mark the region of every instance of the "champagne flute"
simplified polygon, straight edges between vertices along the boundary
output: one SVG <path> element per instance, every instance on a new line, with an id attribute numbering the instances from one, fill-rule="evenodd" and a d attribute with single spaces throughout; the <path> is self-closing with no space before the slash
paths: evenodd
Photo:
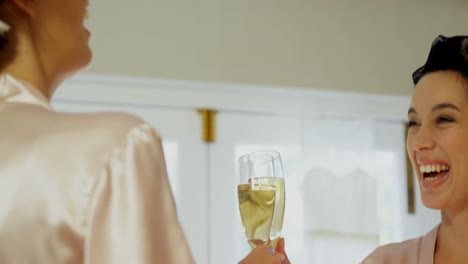
<path id="1" fill-rule="evenodd" d="M 238 181 L 238 189 L 239 207 L 244 231 L 249 243 L 252 248 L 259 245 L 266 244 L 272 241 L 272 245 L 275 246 L 280 236 L 283 223 L 284 209 L 284 196 L 285 190 L 282 166 L 280 154 L 275 151 L 259 151 L 242 156 L 239 160 L 240 170 Z"/>

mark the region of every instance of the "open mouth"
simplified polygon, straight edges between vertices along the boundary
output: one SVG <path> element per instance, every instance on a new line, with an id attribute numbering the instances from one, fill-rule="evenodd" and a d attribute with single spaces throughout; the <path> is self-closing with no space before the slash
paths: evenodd
<path id="1" fill-rule="evenodd" d="M 435 181 L 443 179 L 448 173 L 450 170 L 450 166 L 445 164 L 429 164 L 427 165 L 420 165 L 420 170 L 423 180 L 428 181 Z"/>

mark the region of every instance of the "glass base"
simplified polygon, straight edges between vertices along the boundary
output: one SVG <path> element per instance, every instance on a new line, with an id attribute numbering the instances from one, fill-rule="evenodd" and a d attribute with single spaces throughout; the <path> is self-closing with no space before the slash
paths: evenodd
<path id="1" fill-rule="evenodd" d="M 260 239 L 251 239 L 249 240 L 248 241 L 248 242 L 251 248 L 254 249 L 255 247 L 268 244 L 270 242 L 269 240 L 267 241 Z"/>

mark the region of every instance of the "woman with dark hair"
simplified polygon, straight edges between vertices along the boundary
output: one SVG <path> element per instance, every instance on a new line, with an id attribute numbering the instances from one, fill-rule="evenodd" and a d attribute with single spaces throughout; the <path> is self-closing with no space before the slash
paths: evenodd
<path id="1" fill-rule="evenodd" d="M 364 264 L 381 263 L 407 263 L 434 264 L 468 263 L 468 105 L 468 36 L 461 36 L 449 37 L 439 36 L 434 40 L 426 63 L 414 72 L 413 79 L 415 86 L 410 107 L 408 111 L 408 121 L 409 131 L 407 137 L 407 151 L 417 175 L 423 204 L 427 207 L 441 211 L 441 223 L 424 236 L 399 243 L 390 244 L 378 248 L 363 261 Z"/>
<path id="2" fill-rule="evenodd" d="M 141 119 L 127 114 L 119 113 L 69 114 L 53 111 L 49 100 L 61 82 L 90 63 L 92 55 L 88 43 L 90 32 L 82 25 L 87 16 L 88 0 L 0 0 L 0 237 L 0 263 L 25 263 L 50 264 L 59 263 L 113 264 L 194 263 L 177 217 L 173 197 L 168 181 L 161 141 L 157 132 Z M 245 263 L 278 263 L 284 256 L 268 247 L 260 247 L 245 258 Z"/>

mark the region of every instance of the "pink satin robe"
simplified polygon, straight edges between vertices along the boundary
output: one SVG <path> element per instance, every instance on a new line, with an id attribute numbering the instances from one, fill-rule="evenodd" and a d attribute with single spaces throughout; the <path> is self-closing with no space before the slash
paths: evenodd
<path id="1" fill-rule="evenodd" d="M 413 239 L 401 242 L 402 243 L 394 243 L 382 246 L 373 251 L 370 255 L 363 260 L 362 264 L 434 264 L 434 254 L 439 226 L 438 224 L 437 226 L 425 235 L 418 238 Z"/>
<path id="2" fill-rule="evenodd" d="M 59 113 L 52 110 L 47 99 L 29 84 L 4 74 L 0 78 L 0 264 L 114 264 L 193 263 L 192 256 L 177 218 L 175 206 L 168 180 L 160 137 L 150 126 L 140 119 L 124 113 L 104 113 L 82 114 Z"/>

